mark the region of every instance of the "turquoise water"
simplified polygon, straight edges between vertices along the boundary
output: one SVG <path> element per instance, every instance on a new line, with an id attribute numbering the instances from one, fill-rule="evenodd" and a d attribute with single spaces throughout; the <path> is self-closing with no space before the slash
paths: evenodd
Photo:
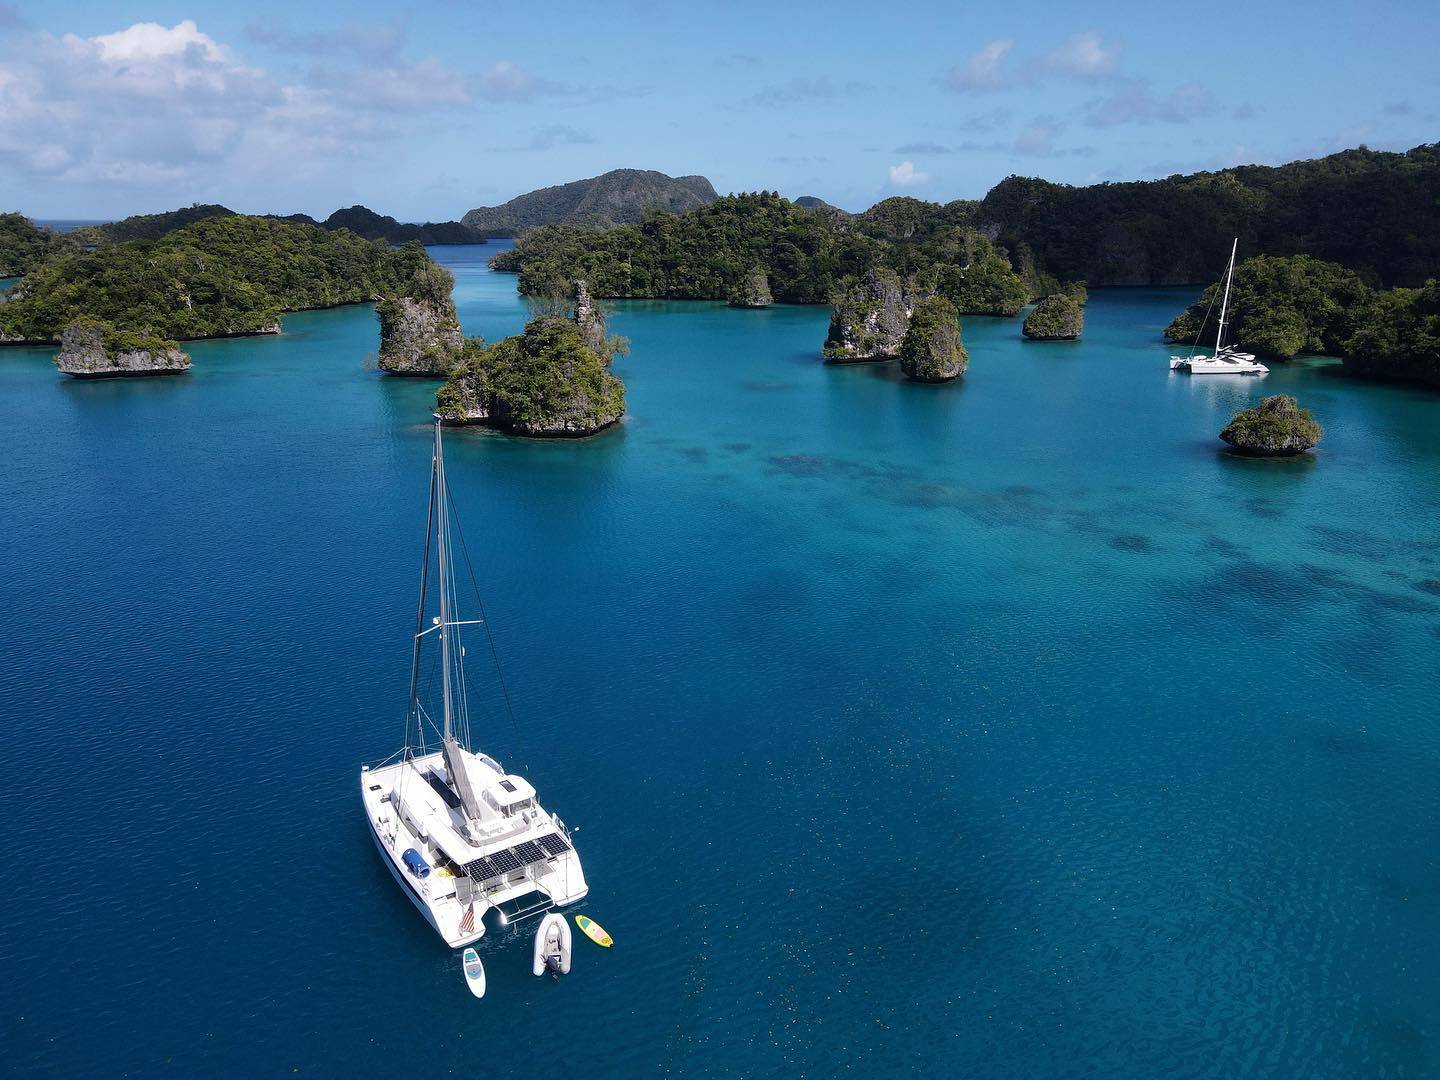
<path id="1" fill-rule="evenodd" d="M 1259 381 L 1171 377 L 1158 331 L 1190 296 L 1175 290 L 1096 290 L 1083 343 L 1023 343 L 1015 321 L 966 319 L 971 372 L 951 386 L 911 386 L 885 367 L 818 364 L 826 311 L 783 307 L 753 313 L 700 303 L 621 303 L 611 323 L 634 347 L 616 366 L 630 389 L 628 422 L 588 443 L 518 441 L 472 429 L 448 437 L 450 477 L 516 703 L 519 736 L 488 707 L 474 718 L 481 747 L 533 778 L 546 805 L 573 823 L 593 892 L 584 908 L 617 938 L 609 953 L 578 939 L 574 973 L 557 984 L 530 976 L 528 935 L 494 931 L 480 945 L 491 989 L 483 1002 L 377 861 L 358 807 L 356 767 L 400 742 L 427 474 L 431 383 L 378 376 L 374 314 L 364 307 L 290 316 L 280 338 L 195 343 L 193 373 L 165 380 L 80 383 L 57 377 L 47 350 L 1 350 L 0 683 L 11 842 L 0 1032 L 9 1068 L 58 1074 L 511 1071 L 521 1076 L 808 1073 L 1117 1076 L 1420 1076 L 1440 1067 L 1440 396 L 1346 380 L 1329 361 L 1302 361 Z M 1228 458 L 1214 436 L 1234 410 L 1275 391 L 1294 392 L 1327 427 L 1313 460 L 1281 463 Z M 484 270 L 493 248 L 434 250 L 458 272 L 457 301 L 467 331 L 497 338 L 524 323 L 512 278 Z"/>

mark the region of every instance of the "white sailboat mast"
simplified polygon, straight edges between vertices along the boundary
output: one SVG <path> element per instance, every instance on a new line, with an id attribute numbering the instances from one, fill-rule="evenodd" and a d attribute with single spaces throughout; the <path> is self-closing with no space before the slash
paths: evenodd
<path id="1" fill-rule="evenodd" d="M 436 421 L 434 463 L 437 512 L 437 556 L 439 584 L 439 630 L 442 661 L 443 701 L 443 734 L 442 749 L 450 781 L 470 821 L 479 821 L 482 815 L 480 804 L 464 761 L 464 755 L 456 737 L 454 720 L 455 698 L 452 685 L 460 675 L 458 621 L 454 619 L 448 493 L 445 477 L 440 422 Z"/>
<path id="2" fill-rule="evenodd" d="M 439 630 L 442 660 L 443 704 L 443 737 L 447 744 L 454 740 L 450 634 L 452 621 L 450 606 L 451 583 L 448 518 L 448 504 L 440 426 L 437 420 L 435 435 L 434 460 L 438 522 L 437 544 L 439 590 Z"/>
<path id="3" fill-rule="evenodd" d="M 1238 247 L 1238 236 L 1232 241 L 1232 250 L 1227 271 L 1227 276 L 1222 303 L 1222 309 L 1220 316 L 1215 349 L 1213 356 L 1217 357 L 1222 345 L 1228 307 L 1228 298 L 1231 286 L 1236 251 Z"/>

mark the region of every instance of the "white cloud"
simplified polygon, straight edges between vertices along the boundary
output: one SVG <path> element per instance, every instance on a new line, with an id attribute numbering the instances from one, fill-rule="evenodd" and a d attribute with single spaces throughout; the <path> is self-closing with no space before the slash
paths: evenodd
<path id="1" fill-rule="evenodd" d="M 1120 47 L 1113 43 L 1107 44 L 1098 33 L 1091 31 L 1072 35 L 1064 44 L 1048 53 L 1043 60 L 1044 68 L 1053 72 L 1079 78 L 1100 78 L 1113 74 L 1117 69 Z"/>
<path id="2" fill-rule="evenodd" d="M 960 65 L 952 69 L 947 79 L 949 88 L 958 92 L 993 91 L 1002 89 L 1007 85 L 1002 69 L 1003 62 L 1014 46 L 1014 40 L 1003 39 L 990 42 Z"/>
<path id="3" fill-rule="evenodd" d="M 384 67 L 319 69 L 304 82 L 288 84 L 243 61 L 231 49 L 201 31 L 192 19 L 170 26 L 142 22 L 113 33 L 93 36 L 34 34 L 12 44 L 0 58 L 0 171 L 63 182 L 165 186 L 191 197 L 236 174 L 298 177 L 353 161 L 377 141 L 403 138 L 433 111 L 465 106 L 471 99 L 462 76 L 431 58 Z"/>
<path id="4" fill-rule="evenodd" d="M 912 162 L 905 160 L 899 164 L 890 166 L 888 171 L 891 184 L 895 186 L 910 186 L 927 182 L 929 178 L 928 174 L 915 168 Z"/>
<path id="5" fill-rule="evenodd" d="M 64 36 L 66 42 L 75 45 L 92 44 L 103 62 L 118 63 L 180 57 L 193 51 L 205 60 L 220 63 L 229 63 L 229 52 L 200 30 L 194 21 L 186 19 L 169 29 L 158 23 L 138 23 L 120 32 L 83 39 L 72 34 Z"/>

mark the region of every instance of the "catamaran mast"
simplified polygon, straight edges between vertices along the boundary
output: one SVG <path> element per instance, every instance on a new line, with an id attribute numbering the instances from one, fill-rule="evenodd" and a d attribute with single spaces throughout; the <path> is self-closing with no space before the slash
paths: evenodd
<path id="1" fill-rule="evenodd" d="M 425 745 L 425 732 L 419 700 L 419 687 L 422 646 L 425 629 L 424 618 L 428 589 L 430 565 L 430 551 L 434 534 L 436 495 L 436 481 L 435 462 L 433 456 L 427 511 L 427 523 L 422 564 L 422 577 L 417 605 L 415 632 L 413 643 L 411 683 L 406 738 L 407 745 L 409 741 L 409 725 L 413 723 L 417 732 L 419 745 L 423 749 Z"/>
<path id="2" fill-rule="evenodd" d="M 1228 300 L 1233 274 L 1235 256 L 1238 245 L 1238 236 L 1232 243 L 1232 250 L 1227 271 L 1227 276 L 1217 334 L 1216 346 L 1213 356 L 1217 357 L 1222 345 L 1228 305 Z"/>
<path id="3" fill-rule="evenodd" d="M 473 821 L 481 818 L 480 803 L 472 785 L 455 732 L 454 715 L 455 703 L 452 685 L 460 671 L 459 655 L 458 622 L 453 618 L 448 490 L 445 477 L 440 423 L 437 419 L 435 428 L 434 483 L 436 507 L 436 537 L 439 596 L 439 630 L 442 662 L 443 702 L 443 731 L 442 750 L 451 785 L 459 797 L 468 818 Z"/>

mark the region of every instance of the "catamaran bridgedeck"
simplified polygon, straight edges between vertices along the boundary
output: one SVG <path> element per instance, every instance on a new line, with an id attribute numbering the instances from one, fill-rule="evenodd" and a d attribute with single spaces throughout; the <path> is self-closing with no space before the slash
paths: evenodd
<path id="1" fill-rule="evenodd" d="M 436 424 L 425 555 L 412 658 L 411 697 L 404 748 L 388 760 L 360 769 L 361 794 L 370 830 L 383 861 L 407 895 L 449 946 L 459 949 L 485 934 L 484 915 L 497 908 L 503 921 L 517 919 L 582 900 L 589 888 L 564 822 L 540 806 L 534 788 L 522 777 L 506 772 L 494 758 L 470 750 L 461 626 L 480 624 L 481 620 L 456 620 L 449 513 L 440 426 Z M 421 655 L 428 638 L 440 647 L 443 714 L 438 728 L 420 702 Z M 437 555 L 439 614 L 425 624 L 432 542 Z"/>

